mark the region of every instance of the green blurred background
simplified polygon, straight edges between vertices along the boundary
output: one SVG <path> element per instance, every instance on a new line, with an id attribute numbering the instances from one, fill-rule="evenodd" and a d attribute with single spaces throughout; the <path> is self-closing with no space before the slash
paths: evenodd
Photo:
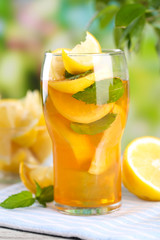
<path id="1" fill-rule="evenodd" d="M 53 50 L 59 47 L 73 47 L 84 35 L 88 23 L 95 13 L 94 0 L 15 0 L 0 0 L 0 94 L 3 97 L 23 97 L 28 89 L 40 89 L 40 70 L 43 59 L 44 51 L 51 49 Z M 136 137 L 147 135 L 160 136 L 160 61 L 154 48 L 156 37 L 149 25 L 145 27 L 143 43 L 139 53 L 134 53 L 127 55 L 128 64 L 130 76 L 130 108 L 128 121 L 123 140 L 123 150 L 127 143 Z M 113 37 L 113 21 L 107 27 L 102 29 L 98 19 L 91 26 L 89 30 L 99 41 L 103 48 L 115 48 Z"/>

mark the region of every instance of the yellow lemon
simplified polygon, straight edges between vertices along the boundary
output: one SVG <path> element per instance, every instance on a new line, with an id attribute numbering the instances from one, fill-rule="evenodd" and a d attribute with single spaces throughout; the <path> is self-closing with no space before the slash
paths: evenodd
<path id="1" fill-rule="evenodd" d="M 66 71 L 72 74 L 78 74 L 84 72 L 93 68 L 93 59 L 91 55 L 87 54 L 88 53 L 101 53 L 101 47 L 98 41 L 97 40 L 91 33 L 87 32 L 86 34 L 86 38 L 84 42 L 82 42 L 74 47 L 69 53 L 64 50 L 62 52 L 63 61 Z"/>
<path id="2" fill-rule="evenodd" d="M 52 146 L 50 138 L 48 133 L 46 127 L 43 129 L 41 129 L 37 130 L 37 138 L 35 142 L 31 147 L 32 148 L 30 148 L 33 153 L 36 157 L 37 159 L 40 163 L 44 162 L 51 152 Z"/>
<path id="3" fill-rule="evenodd" d="M 126 188 L 131 192 L 139 197 L 143 199 L 149 200 L 160 201 L 160 139 L 153 137 L 142 137 L 134 140 L 128 145 L 124 153 L 123 160 L 123 169 L 122 174 L 123 182 Z"/>
<path id="4" fill-rule="evenodd" d="M 64 76 L 65 74 L 65 69 L 63 61 L 61 54 L 62 54 L 62 50 L 64 49 L 61 48 L 59 48 L 54 51 L 51 52 L 55 55 L 52 57 L 51 66 L 50 75 L 52 80 L 61 80 L 65 78 Z M 65 51 L 68 52 L 71 50 L 69 49 L 64 48 Z M 57 57 L 56 55 L 57 53 Z"/>
<path id="5" fill-rule="evenodd" d="M 94 104 L 87 104 L 72 97 L 72 95 L 64 93 L 59 92 L 50 88 L 49 90 L 51 99 L 58 112 L 63 116 L 69 120 L 74 122 L 85 123 L 90 123 L 100 119 L 110 112 L 114 105 L 114 103 L 106 104 L 99 106 L 98 106 Z"/>
<path id="6" fill-rule="evenodd" d="M 116 112 L 117 114 L 116 118 L 109 128 L 105 130 L 101 139 L 96 149 L 95 154 L 93 158 L 88 172 L 91 174 L 95 174 L 96 175 L 101 174 L 105 171 L 110 168 L 110 167 L 113 163 L 113 159 L 111 159 L 112 155 L 112 151 L 117 151 L 118 145 L 121 138 L 123 129 L 122 127 L 122 123 L 120 111 L 121 110 L 117 111 L 117 108 L 121 108 L 119 106 L 115 105 L 112 112 L 114 113 Z"/>
<path id="7" fill-rule="evenodd" d="M 70 124 L 68 120 L 62 117 L 56 110 L 52 104 L 51 100 L 49 99 L 48 98 L 46 104 L 48 111 L 46 114 L 48 115 L 48 119 L 50 119 L 47 125 L 51 130 L 50 132 L 54 131 L 55 132 L 64 139 L 65 139 L 66 142 L 69 143 L 70 147 L 72 150 L 75 156 L 77 161 L 78 161 L 79 165 L 82 165 L 84 162 L 92 157 L 94 152 L 94 148 L 90 142 L 88 137 L 85 135 L 80 135 L 76 133 L 70 128 Z M 51 123 L 54 122 L 54 125 Z"/>
<path id="8" fill-rule="evenodd" d="M 35 182 L 37 182 L 40 186 L 41 188 L 46 187 L 50 185 L 53 185 L 53 167 L 51 166 L 43 166 L 35 164 L 25 163 L 27 162 L 21 162 L 20 167 L 20 176 L 23 183 L 31 192 L 35 193 L 36 189 L 36 185 Z"/>
<path id="9" fill-rule="evenodd" d="M 71 80 L 55 81 L 50 81 L 48 82 L 49 86 L 50 86 L 56 90 L 60 91 L 61 92 L 67 93 L 74 94 L 80 91 L 82 91 L 86 88 L 93 84 L 95 80 L 95 75 L 96 74 L 92 73 L 84 77 L 81 77 L 77 79 Z"/>
<path id="10" fill-rule="evenodd" d="M 36 141 L 37 137 L 37 132 L 35 128 L 35 127 L 37 124 L 38 120 L 36 119 L 28 122 L 26 127 L 24 127 L 18 128 L 16 134 L 15 132 L 13 139 L 12 137 L 13 142 L 17 143 L 18 144 L 23 147 L 29 147 L 33 145 Z"/>

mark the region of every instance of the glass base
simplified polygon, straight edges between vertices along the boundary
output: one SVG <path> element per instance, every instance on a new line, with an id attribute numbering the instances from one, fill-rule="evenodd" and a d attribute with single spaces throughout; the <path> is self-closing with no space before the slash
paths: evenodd
<path id="1" fill-rule="evenodd" d="M 100 215 L 107 214 L 115 211 L 119 209 L 121 205 L 121 200 L 120 202 L 113 204 L 101 207 L 89 208 L 78 207 L 74 207 L 58 204 L 60 203 L 54 202 L 55 209 L 60 212 L 64 214 L 70 215 L 83 216 Z"/>

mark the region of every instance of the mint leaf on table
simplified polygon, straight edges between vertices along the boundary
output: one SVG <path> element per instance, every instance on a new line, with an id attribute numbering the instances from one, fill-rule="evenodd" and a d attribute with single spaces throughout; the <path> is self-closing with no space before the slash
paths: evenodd
<path id="1" fill-rule="evenodd" d="M 54 201 L 53 200 L 53 186 L 51 185 L 43 188 L 42 189 L 36 181 L 36 190 L 35 197 L 33 197 L 31 192 L 27 191 L 23 191 L 17 194 L 12 195 L 10 196 L 5 200 L 1 203 L 0 202 L 0 207 L 7 208 L 5 209 L 10 209 L 19 208 L 28 207 L 32 205 L 37 201 L 44 206 L 46 206 L 46 203 Z"/>
<path id="2" fill-rule="evenodd" d="M 35 203 L 35 198 L 33 198 L 31 193 L 28 191 L 23 191 L 17 194 L 12 195 L 5 200 L 1 203 L 0 202 L 0 206 L 7 209 L 11 209 L 18 208 L 27 207 L 33 205 L 34 201 Z"/>
<path id="3" fill-rule="evenodd" d="M 74 80 L 79 78 L 84 77 L 88 75 L 93 72 L 93 70 L 90 70 L 86 71 L 86 72 L 74 75 L 69 73 L 66 71 L 65 72 L 65 78 L 69 80 Z"/>
<path id="4" fill-rule="evenodd" d="M 116 117 L 116 114 L 110 113 L 108 114 L 104 117 L 99 120 L 96 121 L 88 124 L 77 123 L 75 122 L 71 123 L 71 129 L 77 133 L 80 134 L 85 134 L 92 135 L 97 134 L 102 132 L 108 128 L 110 127 L 110 126 L 114 121 Z"/>
<path id="5" fill-rule="evenodd" d="M 102 105 L 108 103 L 115 102 L 122 96 L 124 92 L 124 88 L 122 80 L 118 78 L 109 79 L 106 79 L 94 82 L 93 84 L 82 91 L 80 91 L 72 95 L 72 97 L 78 100 L 80 100 L 88 104 L 95 104 Z"/>
<path id="6" fill-rule="evenodd" d="M 42 189 L 39 184 L 35 181 L 36 187 L 36 195 L 35 193 L 36 198 L 39 197 L 42 191 Z"/>
<path id="7" fill-rule="evenodd" d="M 46 203 L 54 201 L 53 200 L 53 186 L 51 185 L 46 187 L 45 187 L 41 189 L 41 193 L 38 195 L 36 195 L 36 200 L 41 204 L 44 206 L 46 206 Z"/>

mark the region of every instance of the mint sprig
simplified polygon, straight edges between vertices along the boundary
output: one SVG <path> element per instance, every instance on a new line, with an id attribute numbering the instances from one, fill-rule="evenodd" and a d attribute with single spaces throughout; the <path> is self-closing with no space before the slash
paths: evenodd
<path id="1" fill-rule="evenodd" d="M 52 185 L 42 188 L 40 187 L 38 183 L 36 183 L 36 190 L 35 197 L 33 197 L 32 193 L 28 191 L 23 191 L 21 192 L 10 196 L 1 203 L 0 202 L 0 207 L 6 208 L 7 209 L 11 209 L 28 207 L 34 204 L 36 201 L 40 203 L 41 205 L 46 206 L 46 203 L 54 201 L 53 200 L 53 187 Z"/>
<path id="2" fill-rule="evenodd" d="M 72 95 L 72 97 L 76 99 L 84 102 L 88 104 L 93 104 L 102 105 L 108 103 L 116 102 L 122 96 L 124 92 L 124 88 L 122 80 L 119 78 L 113 78 L 109 79 L 106 79 L 94 82 L 93 84 L 82 91 L 80 91 Z"/>
<path id="3" fill-rule="evenodd" d="M 23 191 L 17 194 L 15 194 L 9 197 L 0 204 L 1 207 L 9 209 L 20 208 L 27 207 L 33 205 L 36 199 L 32 197 L 32 194 L 28 191 Z"/>
<path id="4" fill-rule="evenodd" d="M 79 78 L 84 77 L 88 75 L 93 72 L 93 70 L 90 70 L 86 71 L 86 72 L 74 75 L 69 73 L 66 71 L 65 72 L 65 78 L 69 80 L 74 80 Z"/>
<path id="5" fill-rule="evenodd" d="M 117 114 L 110 113 L 108 114 L 104 117 L 99 120 L 96 121 L 88 124 L 77 123 L 75 122 L 71 123 L 71 126 L 72 130 L 79 134 L 85 134 L 92 135 L 100 133 L 107 129 L 112 124 L 115 119 Z"/>

